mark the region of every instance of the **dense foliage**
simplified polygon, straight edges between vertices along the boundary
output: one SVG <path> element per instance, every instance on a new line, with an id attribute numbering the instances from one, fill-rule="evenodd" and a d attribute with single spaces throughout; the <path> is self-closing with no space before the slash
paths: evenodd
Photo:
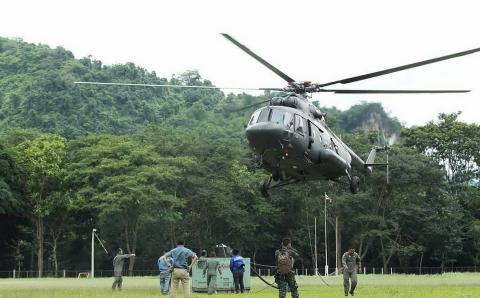
<path id="1" fill-rule="evenodd" d="M 302 255 L 299 267 L 313 267 L 313 222 L 316 217 L 323 231 L 323 193 L 328 192 L 334 201 L 329 205 L 327 222 L 330 242 L 330 264 L 334 263 L 334 225 L 338 217 L 341 248 L 355 245 L 367 266 L 434 266 L 457 265 L 468 266 L 480 263 L 480 191 L 478 187 L 478 148 L 480 129 L 477 125 L 461 123 L 455 115 L 440 115 L 438 122 L 402 130 L 403 142 L 392 147 L 390 159 L 390 184 L 386 184 L 385 172 L 379 170 L 366 179 L 366 190 L 356 195 L 350 194 L 344 185 L 322 182 L 300 184 L 272 192 L 272 197 L 266 200 L 259 195 L 258 184 L 268 174 L 251 166 L 252 152 L 247 148 L 243 127 L 254 108 L 238 110 L 243 107 L 268 99 L 269 93 L 262 96 L 224 94 L 218 90 L 78 86 L 73 81 L 167 83 L 212 86 L 194 70 L 168 79 L 158 78 L 155 73 L 131 64 L 107 66 L 90 58 L 77 59 L 67 50 L 0 38 L 0 269 L 36 270 L 89 269 L 90 233 L 96 227 L 110 252 L 119 247 L 138 256 L 130 265 L 129 270 L 154 268 L 156 259 L 179 238 L 185 238 L 190 248 L 210 250 L 216 244 L 225 243 L 243 250 L 243 254 L 263 263 L 273 263 L 273 251 L 283 236 L 291 236 Z M 377 140 L 380 129 L 399 138 L 401 125 L 397 119 L 390 118 L 379 104 L 363 103 L 343 112 L 333 108 L 327 110 L 329 123 L 341 133 L 342 139 L 363 157 Z M 111 261 L 99 248 L 97 252 L 97 268 L 110 269 Z M 323 248 L 323 239 L 315 244 Z M 324 252 L 317 257 L 323 262 Z"/>

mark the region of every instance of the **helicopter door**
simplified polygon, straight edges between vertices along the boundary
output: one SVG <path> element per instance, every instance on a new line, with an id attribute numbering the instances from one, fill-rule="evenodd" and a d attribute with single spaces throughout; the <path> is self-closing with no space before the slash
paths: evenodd
<path id="1" fill-rule="evenodd" d="M 315 141 L 315 137 L 316 133 L 314 129 L 314 127 L 311 122 L 312 121 L 307 120 L 308 124 L 308 149 L 310 150 L 312 147 L 312 145 Z"/>
<path id="2" fill-rule="evenodd" d="M 309 130 L 308 147 L 308 154 L 310 159 L 313 163 L 317 163 L 321 152 L 322 146 L 322 133 L 320 129 L 316 126 L 312 122 L 308 121 L 309 126 Z"/>

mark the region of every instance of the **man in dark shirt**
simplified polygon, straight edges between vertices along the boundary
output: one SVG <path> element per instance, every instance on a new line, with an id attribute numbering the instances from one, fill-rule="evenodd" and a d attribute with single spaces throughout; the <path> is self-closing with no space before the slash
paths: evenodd
<path id="1" fill-rule="evenodd" d="M 123 254 L 123 249 L 119 248 L 116 255 L 113 260 L 114 272 L 114 281 L 112 285 L 112 290 L 116 290 L 117 286 L 120 291 L 122 287 L 123 277 L 122 279 L 123 268 L 125 261 L 125 259 L 135 256 L 135 254 Z"/>

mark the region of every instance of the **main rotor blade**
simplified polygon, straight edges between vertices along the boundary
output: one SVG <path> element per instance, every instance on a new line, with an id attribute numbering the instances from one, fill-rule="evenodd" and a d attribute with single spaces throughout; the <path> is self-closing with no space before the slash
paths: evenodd
<path id="1" fill-rule="evenodd" d="M 465 51 L 440 57 L 418 62 L 405 65 L 384 70 L 362 75 L 340 80 L 322 84 L 317 85 L 321 87 L 327 86 L 339 83 L 346 84 L 375 77 L 384 75 L 396 72 L 429 64 L 439 62 L 445 60 L 467 55 L 480 51 L 480 48 L 477 48 Z"/>
<path id="2" fill-rule="evenodd" d="M 224 33 L 220 34 L 225 37 L 227 39 L 245 52 L 252 57 L 265 66 L 283 79 L 289 83 L 292 83 L 296 81 L 290 77 L 269 63 L 242 44 L 236 40 L 228 34 Z"/>
<path id="3" fill-rule="evenodd" d="M 469 90 L 366 90 L 340 89 L 319 89 L 318 92 L 331 92 L 339 94 L 405 94 L 426 93 L 466 93 L 471 91 Z"/>
<path id="4" fill-rule="evenodd" d="M 120 83 L 98 82 L 90 82 L 78 81 L 74 84 L 97 85 L 103 85 L 122 86 L 155 87 L 164 87 L 179 88 L 202 89 L 214 89 L 237 90 L 256 90 L 260 91 L 269 90 L 276 90 L 279 88 L 247 88 L 227 87 L 205 86 L 186 86 L 182 85 L 164 84 L 153 84 L 131 83 Z"/>
<path id="5" fill-rule="evenodd" d="M 268 100 L 257 102 L 253 104 L 242 107 L 238 109 L 233 110 L 232 112 L 237 112 L 249 109 L 250 108 L 258 106 L 264 104 L 271 101 L 269 100 L 271 99 Z"/>

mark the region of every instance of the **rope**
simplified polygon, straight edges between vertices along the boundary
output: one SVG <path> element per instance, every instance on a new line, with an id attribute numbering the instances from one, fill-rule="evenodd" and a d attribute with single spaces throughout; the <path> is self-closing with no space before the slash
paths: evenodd
<path id="1" fill-rule="evenodd" d="M 270 285 L 268 285 L 263 288 L 259 290 L 255 291 L 251 291 L 252 294 L 255 294 L 263 291 L 270 287 Z"/>
<path id="2" fill-rule="evenodd" d="M 278 289 L 278 286 L 275 286 L 275 285 L 271 283 L 266 280 L 261 276 L 259 274 L 253 267 L 254 266 L 251 266 L 251 270 L 255 273 L 256 276 L 260 278 L 261 282 L 262 281 L 269 286 L 273 288 Z"/>
<path id="3" fill-rule="evenodd" d="M 278 289 L 278 286 L 276 286 L 271 283 L 270 283 L 267 281 L 256 271 L 255 270 L 253 266 L 251 266 L 251 269 L 255 274 L 258 277 L 266 284 L 274 288 Z M 321 275 L 317 273 L 317 276 L 320 277 L 321 281 L 327 286 L 331 288 L 333 288 L 332 286 L 325 281 Z M 253 265 L 268 267 L 273 268 L 277 268 L 274 266 L 265 265 L 254 263 L 251 264 Z"/>
<path id="4" fill-rule="evenodd" d="M 108 255 L 109 255 L 108 251 L 107 251 L 102 242 L 97 234 L 97 233 L 94 232 L 94 234 L 99 242 L 106 253 Z"/>
<path id="5" fill-rule="evenodd" d="M 331 288 L 334 288 L 326 282 L 321 275 L 317 273 L 317 276 L 320 277 L 320 278 L 324 284 Z"/>
<path id="6" fill-rule="evenodd" d="M 265 265 L 257 263 L 253 263 L 253 262 L 250 264 L 263 267 L 273 268 L 277 268 L 275 266 Z"/>

